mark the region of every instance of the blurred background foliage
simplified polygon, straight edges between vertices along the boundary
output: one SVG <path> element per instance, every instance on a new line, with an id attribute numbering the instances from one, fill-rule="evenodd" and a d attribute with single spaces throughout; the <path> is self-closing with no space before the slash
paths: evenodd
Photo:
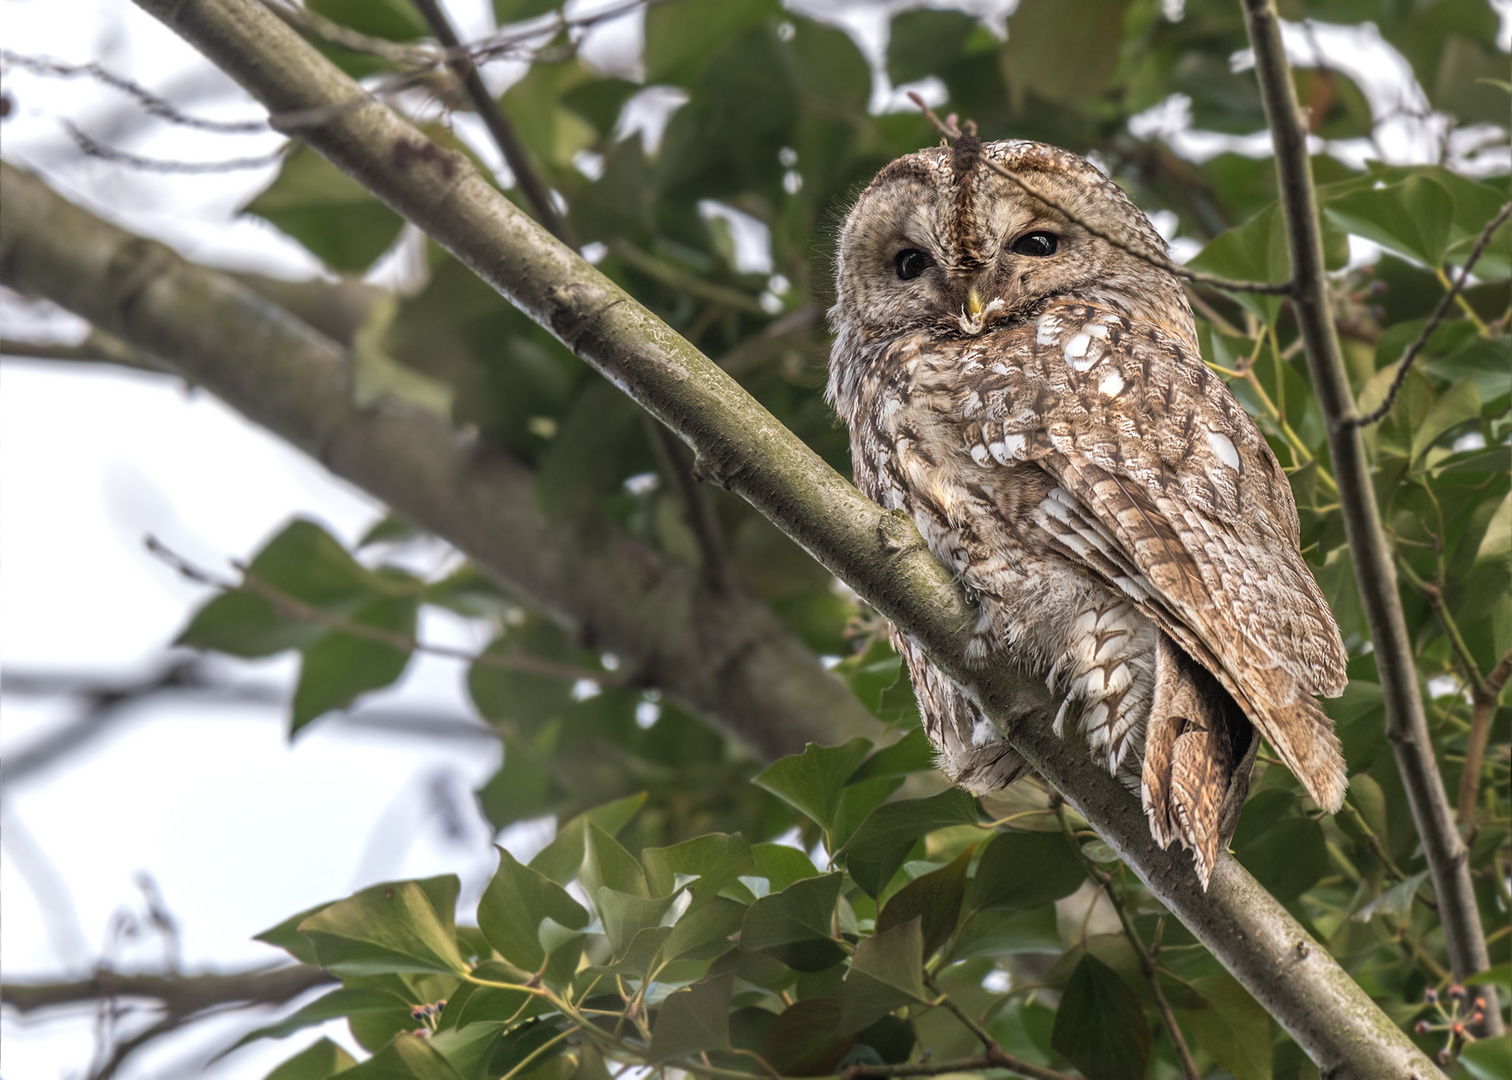
<path id="1" fill-rule="evenodd" d="M 346 982 L 309 1020 L 344 1014 L 375 1057 L 351 1075 L 606 1077 L 604 1056 L 759 1073 L 756 1053 L 783 1074 L 980 1052 L 973 1033 L 931 999 L 943 990 L 1013 1055 L 1094 1078 L 1181 1075 L 1152 987 L 1169 999 L 1203 1076 L 1315 1077 L 1297 1048 L 1084 827 L 1032 781 L 981 806 L 935 781 L 904 677 L 869 612 L 752 508 L 721 491 L 679 483 L 685 463 L 630 401 L 433 244 L 417 289 L 372 300 L 352 342 L 359 394 L 429 407 L 536 469 L 538 505 L 555 518 L 620 530 L 669 559 L 695 566 L 708 557 L 703 518 L 739 580 L 831 665 L 881 721 L 876 750 L 861 741 L 769 765 L 577 642 L 468 566 L 431 580 L 399 567 L 414 530 L 387 518 L 352 552 L 311 522 L 294 522 L 250 561 L 248 586 L 214 598 L 183 632 L 183 643 L 249 658 L 300 651 L 293 730 L 394 683 L 405 670 L 421 607 L 432 604 L 490 624 L 496 640 L 470 669 L 471 699 L 505 744 L 504 766 L 478 795 L 494 828 L 555 814 L 559 838 L 525 868 L 506 855 L 473 930 L 452 927 L 455 884 L 420 881 L 403 912 L 364 893 L 268 937 Z M 593 70 L 565 31 L 543 45 L 500 101 L 588 257 L 730 373 L 836 468 L 850 473 L 845 436 L 823 401 L 833 240 L 850 201 L 880 165 L 937 139 L 917 111 L 880 111 L 882 89 L 916 83 L 989 137 L 1038 139 L 1093 156 L 1201 269 L 1234 278 L 1284 280 L 1289 272 L 1273 172 L 1239 4 L 1022 0 L 1002 27 L 945 6 L 897 12 L 879 72 L 846 32 L 772 0 L 671 0 L 647 8 L 641 82 Z M 1451 794 L 1469 791 L 1464 822 L 1498 983 L 1508 986 L 1509 708 L 1499 702 L 1512 635 L 1512 353 L 1509 349 L 1509 234 L 1503 226 L 1368 444 L 1444 779 Z M 1277 297 L 1193 291 L 1204 354 L 1259 422 L 1294 481 L 1306 552 L 1351 649 L 1350 688 L 1330 704 L 1352 775 L 1346 810 L 1325 816 L 1267 753 L 1233 844 L 1239 858 L 1405 1027 L 1433 1054 L 1445 1046 L 1444 1015 L 1423 994 L 1449 982 L 1424 862 L 1392 754 L 1318 409 L 1290 309 Z M 1506 200 L 1507 55 L 1496 47 L 1497 15 L 1483 0 L 1288 0 L 1279 5 L 1300 48 L 1326 24 L 1377 33 L 1411 65 L 1395 107 L 1339 67 L 1299 63 L 1296 82 L 1321 152 L 1314 160 L 1341 332 L 1356 395 L 1371 409 L 1473 243 Z M 294 150 L 271 185 L 244 207 L 293 237 L 339 275 L 360 277 L 402 239 L 402 220 L 310 151 Z M 387 42 L 419 42 L 427 24 L 405 0 L 308 0 L 330 22 Z M 473 154 L 449 129 L 468 103 L 436 75 L 394 100 L 429 112 L 432 137 Z M 405 74 L 399 61 L 311 36 L 335 62 L 378 86 Z M 1198 155 L 1149 117 L 1171 107 L 1226 148 Z M 323 1042 L 290 1063 L 288 1077 L 324 1077 L 350 1059 Z M 1469 1046 L 1462 1075 L 1506 1075 L 1502 1048 Z M 411 1007 L 450 998 L 429 1042 L 393 1035 L 418 1027 Z M 494 0 L 501 25 L 551 13 L 550 1 Z M 621 1018 L 587 1038 L 563 1001 Z M 1461 777 L 1472 737 L 1490 742 L 1473 784 Z M 659 139 L 630 122 L 675 105 Z M 477 983 L 515 984 L 540 969 L 546 997 Z M 1159 977 L 1145 978 L 1139 951 L 1157 941 Z M 1403 123 L 1428 143 L 1402 150 Z"/>

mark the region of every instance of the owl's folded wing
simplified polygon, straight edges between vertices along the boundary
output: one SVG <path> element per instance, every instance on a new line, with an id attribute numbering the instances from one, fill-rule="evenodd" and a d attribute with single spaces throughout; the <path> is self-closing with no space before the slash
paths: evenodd
<path id="1" fill-rule="evenodd" d="M 1092 305 L 1064 303 L 1048 309 L 1037 323 L 984 339 L 985 351 L 961 392 L 960 413 L 967 421 L 968 452 L 983 466 L 1032 460 L 1059 485 L 1037 508 L 1034 519 L 1067 552 L 1132 597 L 1185 651 L 1217 677 L 1322 806 L 1336 807 L 1344 786 L 1343 766 L 1329 722 L 1310 694 L 1338 695 L 1344 687 L 1346 657 L 1328 607 L 1299 553 L 1297 518 L 1286 477 L 1258 430 L 1226 388 L 1179 339 Z"/>

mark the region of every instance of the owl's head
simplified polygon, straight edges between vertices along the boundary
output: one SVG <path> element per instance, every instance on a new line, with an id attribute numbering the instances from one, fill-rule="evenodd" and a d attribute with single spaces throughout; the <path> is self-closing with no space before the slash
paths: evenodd
<path id="1" fill-rule="evenodd" d="M 1024 141 L 977 142 L 971 136 L 952 147 L 932 147 L 888 164 L 864 191 L 842 229 L 837 262 L 837 302 L 830 313 L 832 325 L 849 350 L 923 329 L 940 334 L 975 334 L 1032 318 L 1050 297 L 1068 296 L 1112 307 L 1141 321 L 1175 325 L 1192 318 L 1179 283 L 1171 274 L 1096 235 L 1088 226 L 1143 251 L 1165 256 L 1166 245 L 1149 221 L 1120 188 L 1080 156 L 1049 145 Z M 990 170 L 990 159 L 1022 181 L 1018 184 Z"/>

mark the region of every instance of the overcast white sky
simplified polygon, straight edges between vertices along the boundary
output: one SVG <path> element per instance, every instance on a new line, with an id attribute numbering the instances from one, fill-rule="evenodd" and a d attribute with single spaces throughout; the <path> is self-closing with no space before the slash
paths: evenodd
<path id="1" fill-rule="evenodd" d="M 99 960 L 150 970 L 162 962 L 160 941 L 118 941 L 117 914 L 145 912 L 137 875 L 149 873 L 180 924 L 183 969 L 229 968 L 278 958 L 249 937 L 295 911 L 384 879 L 456 871 L 476 890 L 492 870 L 491 838 L 467 795 L 498 766 L 498 749 L 488 741 L 405 738 L 326 721 L 289 745 L 278 708 L 180 703 L 131 715 L 55 769 L 6 786 L 0 806 L 0 954 L 6 979 L 83 974 Z M 247 555 L 294 514 L 311 515 L 352 541 L 380 514 L 377 505 L 212 400 L 152 377 L 7 360 L 0 375 L 0 650 L 6 672 L 78 672 L 127 678 L 153 670 L 203 591 L 187 585 L 143 551 L 148 532 L 206 566 Z M 173 244 L 191 259 L 293 278 L 320 272 L 307 253 L 259 221 L 234 217 L 234 210 L 270 179 L 269 170 L 189 177 L 146 175 L 80 156 L 58 123 L 69 118 L 97 137 L 142 155 L 181 160 L 215 160 L 261 154 L 278 143 L 274 136 L 215 137 L 145 120 L 124 98 L 86 80 L 44 80 L 13 69 L 4 81 L 18 108 L 3 128 L 5 159 L 43 173 L 57 189 L 127 227 Z M 210 117 L 247 119 L 261 115 L 226 78 L 127 0 L 3 0 L 3 47 L 77 63 L 94 60 Z M 94 1017 L 84 1012 L 21 1023 L 8 1011 L 0 1024 L 0 1070 L 12 1080 L 84 1075 L 93 1049 Z M 132 1060 L 123 1077 L 200 1075 L 205 1056 L 232 1041 L 247 1019 L 214 1022 Z M 468 714 L 459 664 L 426 658 L 383 705 L 462 717 Z M 10 758 L 79 715 L 78 704 L 5 695 L 0 754 Z M 885 46 L 885 9 L 912 6 L 905 0 L 864 8 L 851 0 L 803 0 L 794 6 L 844 19 L 872 55 Z M 238 1052 L 205 1075 L 256 1078 L 317 1035 L 313 1032 Z M 0 309 L 0 332 L 9 337 L 78 336 L 77 323 L 10 303 Z M 588 53 L 605 66 L 633 66 L 640 39 L 638 18 L 606 27 Z M 1183 132 L 1178 101 L 1146 121 L 1194 157 L 1211 148 L 1201 133 Z M 288 686 L 294 666 L 278 661 L 259 665 L 221 663 L 236 679 Z M 466 37 L 488 29 L 487 0 L 447 0 Z M 1432 133 L 1385 131 L 1395 160 L 1420 160 Z M 481 646 L 477 628 L 432 618 L 422 637 Z M 460 836 L 447 836 L 436 809 L 438 792 L 469 816 Z M 1389 46 L 1363 40 L 1349 46 L 1368 68 L 1395 62 Z M 1014 0 L 980 0 L 983 15 L 1010 11 Z M 539 829 L 505 838 L 523 848 L 544 841 Z M 397 262 L 378 272 L 382 281 L 403 278 Z M 889 87 L 878 84 L 878 107 L 890 100 Z"/>

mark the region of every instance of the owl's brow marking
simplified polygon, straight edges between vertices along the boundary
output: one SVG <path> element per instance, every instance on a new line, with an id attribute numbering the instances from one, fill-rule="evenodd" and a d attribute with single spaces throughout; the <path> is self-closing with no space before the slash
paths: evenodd
<path id="1" fill-rule="evenodd" d="M 1053 209 L 1091 234 L 1155 267 L 1194 283 L 1228 291 L 1281 295 L 1291 295 L 1295 289 L 1292 279 L 1278 283 L 1232 280 L 1191 270 L 1157 253 L 1142 249 L 1093 225 L 1056 200 L 1038 191 L 1016 175 L 985 155 L 979 153 L 975 159 L 997 175 L 1013 183 L 1030 196 Z M 916 92 L 910 92 L 909 96 L 941 134 L 952 141 L 974 137 L 973 131 L 965 131 L 941 120 Z"/>

